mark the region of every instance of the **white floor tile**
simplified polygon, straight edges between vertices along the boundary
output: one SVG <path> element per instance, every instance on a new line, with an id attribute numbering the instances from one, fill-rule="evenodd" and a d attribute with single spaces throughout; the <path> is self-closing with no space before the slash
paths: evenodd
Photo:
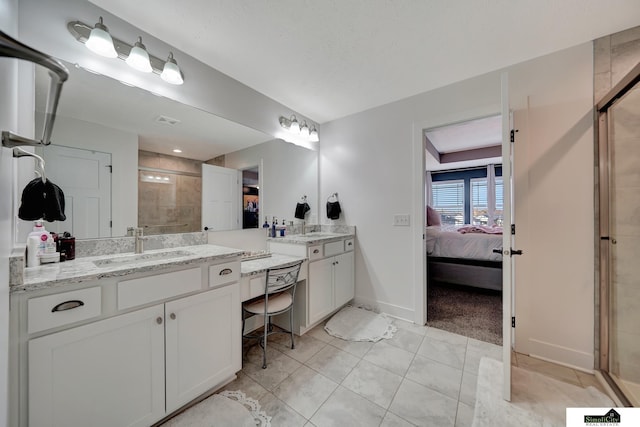
<path id="1" fill-rule="evenodd" d="M 368 361 L 401 376 L 404 376 L 414 357 L 414 353 L 409 352 L 393 346 L 382 340 L 374 345 L 363 358 L 363 359 Z"/>
<path id="2" fill-rule="evenodd" d="M 344 379 L 361 360 L 351 354 L 332 346 L 326 346 L 305 363 L 306 365 L 322 374 L 337 383 L 341 383 Z"/>
<path id="3" fill-rule="evenodd" d="M 422 426 L 454 427 L 458 401 L 431 389 L 406 379 L 405 378 L 400 386 L 394 398 L 389 410 L 395 414 L 401 414 L 403 418 L 417 425 Z"/>
<path id="4" fill-rule="evenodd" d="M 277 386 L 273 392 L 277 397 L 306 418 L 309 419 L 334 391 L 338 385 L 332 381 L 308 367 L 302 366 Z"/>
<path id="5" fill-rule="evenodd" d="M 313 416 L 310 421 L 317 427 L 340 427 L 344 426 L 355 427 L 363 427 L 378 426 L 382 421 L 385 414 L 386 410 L 361 396 L 345 388 L 340 386 L 318 410 Z"/>
<path id="6" fill-rule="evenodd" d="M 342 383 L 343 386 L 386 409 L 390 404 L 399 386 L 402 381 L 402 377 L 377 366 L 364 360 L 362 360 L 351 372 Z"/>
<path id="7" fill-rule="evenodd" d="M 406 378 L 437 391 L 457 400 L 461 389 L 462 375 L 463 371 L 419 355 L 416 355 L 406 375 Z"/>

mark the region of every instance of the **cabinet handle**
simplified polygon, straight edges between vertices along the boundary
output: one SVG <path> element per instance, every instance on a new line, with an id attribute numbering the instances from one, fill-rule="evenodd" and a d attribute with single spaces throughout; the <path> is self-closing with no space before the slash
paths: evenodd
<path id="1" fill-rule="evenodd" d="M 57 312 L 64 311 L 72 309 L 79 307 L 84 306 L 84 302 L 80 300 L 69 300 L 71 301 L 67 301 L 60 303 L 53 307 L 52 312 Z"/>
<path id="2" fill-rule="evenodd" d="M 158 325 L 162 324 L 163 320 L 161 316 L 158 316 L 156 320 L 157 324 L 160 324 Z"/>
<path id="3" fill-rule="evenodd" d="M 353 242 L 350 242 L 346 245 L 351 246 L 353 245 Z"/>
<path id="4" fill-rule="evenodd" d="M 175 313 L 171 313 L 170 316 L 171 319 L 174 320 L 176 319 L 176 315 Z"/>
<path id="5" fill-rule="evenodd" d="M 315 254 L 318 254 L 319 253 L 319 249 L 317 249 L 313 250 L 314 255 Z"/>
<path id="6" fill-rule="evenodd" d="M 338 265 L 339 263 L 339 261 L 337 261 L 336 260 L 335 265 Z"/>
<path id="7" fill-rule="evenodd" d="M 219 275 L 227 275 L 232 273 L 232 269 L 228 268 L 226 268 L 222 270 L 219 273 Z"/>

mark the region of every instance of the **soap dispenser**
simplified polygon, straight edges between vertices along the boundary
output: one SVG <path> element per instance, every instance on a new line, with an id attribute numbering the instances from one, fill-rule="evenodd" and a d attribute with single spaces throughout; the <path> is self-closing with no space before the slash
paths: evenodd
<path id="1" fill-rule="evenodd" d="M 266 230 L 266 236 L 269 237 L 270 237 L 271 231 L 270 232 L 270 227 L 268 223 L 267 217 L 265 215 L 265 221 L 262 227 L 263 227 L 264 230 Z"/>
<path id="2" fill-rule="evenodd" d="M 276 237 L 276 230 L 277 218 L 275 217 L 273 217 L 271 231 L 271 237 L 274 238 Z"/>

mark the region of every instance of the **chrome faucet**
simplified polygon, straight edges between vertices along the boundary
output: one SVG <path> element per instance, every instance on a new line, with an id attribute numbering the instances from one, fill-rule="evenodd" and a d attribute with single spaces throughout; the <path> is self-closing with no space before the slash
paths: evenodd
<path id="1" fill-rule="evenodd" d="M 135 240 L 135 254 L 139 254 L 143 253 L 144 249 L 143 243 L 147 238 L 148 237 L 143 237 L 143 228 L 139 227 L 133 229 L 133 233 Z"/>

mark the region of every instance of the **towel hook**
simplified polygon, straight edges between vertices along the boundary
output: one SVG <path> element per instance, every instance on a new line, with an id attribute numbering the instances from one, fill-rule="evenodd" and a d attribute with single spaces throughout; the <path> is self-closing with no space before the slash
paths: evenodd
<path id="1" fill-rule="evenodd" d="M 327 201 L 334 201 L 332 202 L 338 201 L 338 194 L 339 193 L 335 192 L 328 197 Z"/>
<path id="2" fill-rule="evenodd" d="M 301 202 L 303 203 L 307 202 L 307 195 L 303 195 L 301 198 Z"/>
<path id="3" fill-rule="evenodd" d="M 19 158 L 22 157 L 34 157 L 37 161 L 37 168 L 36 173 L 39 173 L 43 183 L 47 181 L 45 173 L 45 160 L 40 156 L 36 154 L 28 152 L 20 147 L 13 147 L 13 157 Z"/>

